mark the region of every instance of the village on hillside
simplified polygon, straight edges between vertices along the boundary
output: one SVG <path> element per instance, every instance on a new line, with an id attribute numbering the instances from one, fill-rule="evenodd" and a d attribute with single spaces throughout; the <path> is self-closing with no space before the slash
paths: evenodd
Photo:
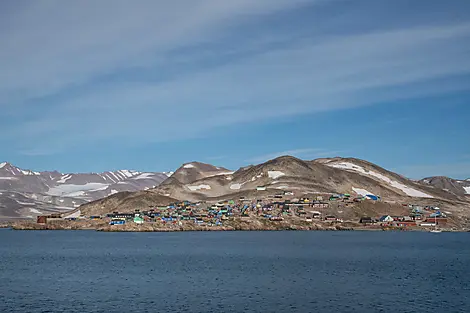
<path id="1" fill-rule="evenodd" d="M 118 209 L 103 215 L 87 215 L 78 210 L 71 214 L 65 215 L 56 214 L 45 216 L 38 216 L 36 224 L 52 229 L 61 223 L 63 227 L 73 228 L 75 222 L 78 226 L 86 220 L 88 227 L 111 231 L 168 230 L 246 230 L 298 229 L 302 230 L 317 229 L 351 230 L 356 229 L 369 230 L 423 230 L 439 228 L 451 230 L 455 229 L 449 212 L 443 212 L 437 207 L 400 203 L 402 214 L 398 215 L 384 211 L 382 215 L 374 216 L 357 213 L 358 205 L 376 206 L 384 203 L 379 196 L 369 194 L 362 196 L 353 196 L 346 194 L 317 195 L 312 197 L 296 197 L 292 191 L 284 191 L 259 199 L 251 199 L 243 197 L 210 203 L 203 201 L 198 202 L 180 201 L 166 205 L 157 205 L 146 207 L 136 207 L 130 212 L 123 212 Z"/>

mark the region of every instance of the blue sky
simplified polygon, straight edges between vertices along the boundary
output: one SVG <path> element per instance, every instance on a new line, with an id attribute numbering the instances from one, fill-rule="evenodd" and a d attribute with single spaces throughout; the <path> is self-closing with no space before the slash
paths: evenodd
<path id="1" fill-rule="evenodd" d="M 306 159 L 336 156 L 363 158 L 413 178 L 435 175 L 447 175 L 459 178 L 470 178 L 470 2 L 466 0 L 387 1 L 375 0 L 244 0 L 232 1 L 204 0 L 80 1 L 7 1 L 0 2 L 0 159 L 22 167 L 43 170 L 56 169 L 63 172 L 98 171 L 127 168 L 150 171 L 167 171 L 177 168 L 181 163 L 197 160 L 235 169 L 249 163 L 258 163 L 282 154 L 289 154 Z"/>

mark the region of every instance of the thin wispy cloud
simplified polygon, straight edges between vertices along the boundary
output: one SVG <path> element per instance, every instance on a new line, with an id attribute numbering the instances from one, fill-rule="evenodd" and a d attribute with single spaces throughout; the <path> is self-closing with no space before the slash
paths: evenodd
<path id="1" fill-rule="evenodd" d="M 232 1 L 205 0 L 201 1 L 108 1 L 69 3 L 61 1 L 42 1 L 19 4 L 14 0 L 0 3 L 0 111 L 1 145 L 15 151 L 38 150 L 47 145 L 53 151 L 70 151 L 112 142 L 126 148 L 164 142 L 206 137 L 210 138 L 221 129 L 253 124 L 261 120 L 276 122 L 288 117 L 367 106 L 399 100 L 443 95 L 469 90 L 468 80 L 460 78 L 470 73 L 468 50 L 470 39 L 470 18 L 463 13 L 470 7 L 465 1 L 455 1 L 450 4 L 437 1 L 430 7 L 428 1 L 379 1 L 248 0 Z"/>

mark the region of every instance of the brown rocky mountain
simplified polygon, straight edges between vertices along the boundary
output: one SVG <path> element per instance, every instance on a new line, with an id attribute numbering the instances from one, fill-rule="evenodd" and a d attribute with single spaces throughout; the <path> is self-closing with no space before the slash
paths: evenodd
<path id="1" fill-rule="evenodd" d="M 184 184 L 188 184 L 201 179 L 214 176 L 225 174 L 232 174 L 233 172 L 221 167 L 217 167 L 209 164 L 198 162 L 190 162 L 183 165 L 174 172 L 171 176 L 172 179 L 170 181 L 176 180 Z"/>
<path id="2" fill-rule="evenodd" d="M 128 212 L 134 212 L 135 209 L 145 209 L 155 205 L 156 204 L 163 205 L 167 205 L 178 200 L 164 196 L 153 191 L 144 191 L 130 192 L 126 191 L 117 193 L 105 198 L 91 202 L 81 206 L 76 212 L 87 215 L 104 215 L 113 211 Z M 74 214 L 71 212 L 67 214 Z"/>
<path id="3" fill-rule="evenodd" d="M 457 195 L 470 195 L 470 180 L 458 180 L 443 176 L 436 176 L 434 177 L 428 177 L 420 180 L 421 183 L 432 186 L 436 188 L 444 190 L 453 193 Z"/>
<path id="4" fill-rule="evenodd" d="M 228 172 L 215 175 L 207 175 L 203 178 L 195 179 L 188 179 L 188 176 L 184 176 L 185 180 L 181 181 L 177 176 L 173 176 L 158 187 L 156 191 L 169 196 L 181 199 L 197 200 L 240 194 L 258 189 L 287 190 L 299 193 L 348 193 L 360 195 L 369 194 L 379 195 L 383 197 L 396 198 L 410 197 L 421 198 L 455 198 L 456 196 L 438 188 L 410 180 L 366 161 L 350 158 L 343 158 L 321 159 L 310 161 L 305 161 L 289 156 L 283 156 L 258 165 L 241 168 L 232 174 Z"/>
<path id="5" fill-rule="evenodd" d="M 100 202 L 100 212 L 119 210 L 126 208 L 135 208 L 139 197 L 144 196 L 149 200 L 144 203 L 151 205 L 152 199 L 156 200 L 153 205 L 164 204 L 174 199 L 196 201 L 204 200 L 211 201 L 226 199 L 236 199 L 243 197 L 257 199 L 289 191 L 296 196 L 341 193 L 348 193 L 354 196 L 370 194 L 377 195 L 398 208 L 404 203 L 413 203 L 427 205 L 464 209 L 469 203 L 470 197 L 461 193 L 453 193 L 428 183 L 416 182 L 366 161 L 352 158 L 334 158 L 306 161 L 290 156 L 283 156 L 258 165 L 251 165 L 232 172 L 226 169 L 206 164 L 195 162 L 185 164 L 160 185 L 146 193 L 128 194 L 118 202 L 105 199 Z M 87 204 L 79 208 L 89 212 L 92 205 L 97 208 L 95 204 Z M 149 194 L 153 196 L 159 195 L 163 197 L 159 203 L 160 198 L 149 198 Z"/>

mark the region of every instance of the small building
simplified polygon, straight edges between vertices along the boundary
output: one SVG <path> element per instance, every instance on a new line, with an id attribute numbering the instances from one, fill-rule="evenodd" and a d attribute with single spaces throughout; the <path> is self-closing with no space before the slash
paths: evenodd
<path id="1" fill-rule="evenodd" d="M 266 189 L 266 187 L 264 186 L 257 186 L 256 189 L 258 191 L 265 191 Z"/>
<path id="2" fill-rule="evenodd" d="M 109 225 L 123 225 L 125 224 L 125 220 L 123 219 L 112 219 L 109 223 Z"/>
<path id="3" fill-rule="evenodd" d="M 375 220 L 373 218 L 369 217 L 362 217 L 359 222 L 359 223 L 364 224 L 371 224 L 375 223 Z"/>
<path id="4" fill-rule="evenodd" d="M 445 217 L 435 217 L 431 218 L 427 218 L 425 222 L 428 223 L 433 223 L 439 225 L 446 225 L 448 221 L 449 220 Z"/>
<path id="5" fill-rule="evenodd" d="M 365 198 L 369 200 L 378 201 L 379 199 L 379 197 L 375 195 L 370 194 L 366 194 L 368 195 L 365 195 Z"/>
<path id="6" fill-rule="evenodd" d="M 47 222 L 47 216 L 37 216 L 37 223 L 42 224 L 46 224 Z"/>
<path id="7" fill-rule="evenodd" d="M 136 214 L 133 220 L 135 222 L 133 223 L 139 224 L 143 224 L 144 222 L 144 220 L 140 215 Z"/>
<path id="8" fill-rule="evenodd" d="M 394 221 L 394 218 L 389 215 L 383 215 L 385 216 L 381 216 L 379 219 L 380 222 L 385 223 L 389 223 Z"/>

